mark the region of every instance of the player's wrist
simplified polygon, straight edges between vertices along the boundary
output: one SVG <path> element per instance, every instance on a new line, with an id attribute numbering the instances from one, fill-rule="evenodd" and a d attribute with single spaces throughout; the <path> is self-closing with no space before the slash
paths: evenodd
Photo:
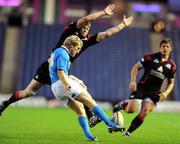
<path id="1" fill-rule="evenodd" d="M 123 21 L 122 24 L 125 26 L 123 27 L 127 27 L 126 23 Z"/>
<path id="2" fill-rule="evenodd" d="M 135 82 L 137 81 L 134 80 L 130 81 L 130 83 L 137 83 Z"/>
<path id="3" fill-rule="evenodd" d="M 105 9 L 104 11 L 103 9 L 102 14 L 104 16 L 108 15 L 108 14 Z"/>
<path id="4" fill-rule="evenodd" d="M 118 28 L 121 30 L 125 28 L 125 24 L 123 23 L 122 23 L 118 25 Z"/>
<path id="5" fill-rule="evenodd" d="M 162 94 L 166 100 L 167 97 L 167 94 L 166 93 L 162 93 Z"/>

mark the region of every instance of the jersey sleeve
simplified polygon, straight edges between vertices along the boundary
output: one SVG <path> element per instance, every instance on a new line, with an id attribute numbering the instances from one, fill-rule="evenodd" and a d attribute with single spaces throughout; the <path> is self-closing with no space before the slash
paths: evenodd
<path id="1" fill-rule="evenodd" d="M 174 78 L 176 73 L 176 66 L 177 65 L 173 64 L 171 70 L 170 74 L 169 74 L 168 78 Z"/>
<path id="2" fill-rule="evenodd" d="M 77 30 L 77 26 L 76 28 L 77 21 L 73 21 L 75 22 L 72 22 L 64 27 L 64 32 L 66 32 L 70 31 L 72 34 L 72 32 L 76 32 Z"/>
<path id="3" fill-rule="evenodd" d="M 140 59 L 140 62 L 144 68 L 147 68 L 150 63 L 152 60 L 152 56 L 150 55 L 146 55 Z"/>
<path id="4" fill-rule="evenodd" d="M 61 70 L 66 71 L 67 66 L 68 64 L 68 60 L 66 56 L 64 55 L 62 54 L 64 53 L 62 53 L 58 55 L 56 60 L 57 64 L 57 70 Z"/>

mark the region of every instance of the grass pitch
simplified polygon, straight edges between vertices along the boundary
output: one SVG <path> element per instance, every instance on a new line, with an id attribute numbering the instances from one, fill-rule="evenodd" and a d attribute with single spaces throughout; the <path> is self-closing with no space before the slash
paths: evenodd
<path id="1" fill-rule="evenodd" d="M 103 123 L 99 124 L 94 128 L 90 130 L 94 135 L 98 137 L 99 142 L 88 142 L 85 138 L 80 127 L 79 127 L 76 115 L 68 109 L 52 108 L 54 109 L 42 108 L 8 108 L 3 114 L 0 118 L 0 144 L 88 144 L 92 143 L 105 144 L 163 144 L 180 144 L 180 113 L 151 113 L 146 119 L 143 125 L 133 133 L 132 137 L 125 137 L 120 133 L 109 134 L 106 127 Z M 134 114 L 127 114 L 123 113 L 125 120 L 125 124 L 128 125 L 130 124 L 130 120 L 136 115 Z M 111 111 L 106 111 L 109 116 L 111 115 Z"/>

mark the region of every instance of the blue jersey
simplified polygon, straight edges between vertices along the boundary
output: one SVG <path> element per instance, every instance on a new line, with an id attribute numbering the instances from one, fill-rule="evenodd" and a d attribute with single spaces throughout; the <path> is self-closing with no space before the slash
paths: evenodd
<path id="1" fill-rule="evenodd" d="M 51 53 L 49 68 L 50 76 L 51 80 L 51 84 L 52 84 L 59 80 L 60 79 L 57 73 L 57 70 L 63 70 L 67 76 L 68 74 L 68 73 L 70 66 L 70 58 L 68 52 L 69 51 L 65 48 L 61 47 L 57 49 Z"/>

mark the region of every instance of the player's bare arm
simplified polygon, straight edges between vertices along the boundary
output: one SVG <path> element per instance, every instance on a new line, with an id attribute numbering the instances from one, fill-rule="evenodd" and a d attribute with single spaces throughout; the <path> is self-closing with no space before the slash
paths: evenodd
<path id="1" fill-rule="evenodd" d="M 93 21 L 94 21 L 99 18 L 103 16 L 110 15 L 111 15 L 115 12 L 113 12 L 115 8 L 115 5 L 113 4 L 111 4 L 107 6 L 104 10 L 94 13 L 91 14 L 82 18 L 77 21 L 77 26 L 76 24 L 77 28 L 79 28 L 84 27 L 84 26 Z"/>
<path id="2" fill-rule="evenodd" d="M 173 78 L 169 79 L 168 78 L 168 83 L 165 91 L 160 94 L 160 101 L 164 101 L 171 92 L 172 91 L 174 87 L 174 83 L 175 79 Z"/>
<path id="3" fill-rule="evenodd" d="M 133 17 L 130 17 L 126 18 L 126 16 L 124 16 L 123 21 L 123 22 L 118 25 L 106 30 L 106 31 L 98 33 L 96 41 L 97 40 L 99 42 L 111 36 L 116 34 L 122 30 L 126 27 L 128 27 L 133 21 Z"/>
<path id="4" fill-rule="evenodd" d="M 67 95 L 68 93 L 71 89 L 71 84 L 70 86 L 69 78 L 68 78 L 63 70 L 58 70 L 57 73 L 63 84 L 65 88 L 66 92 Z"/>
<path id="5" fill-rule="evenodd" d="M 136 83 L 137 76 L 140 70 L 141 68 L 142 70 L 142 64 L 139 62 L 135 64 L 131 70 L 131 77 L 129 87 L 131 91 L 136 91 L 137 89 L 137 81 Z"/>

